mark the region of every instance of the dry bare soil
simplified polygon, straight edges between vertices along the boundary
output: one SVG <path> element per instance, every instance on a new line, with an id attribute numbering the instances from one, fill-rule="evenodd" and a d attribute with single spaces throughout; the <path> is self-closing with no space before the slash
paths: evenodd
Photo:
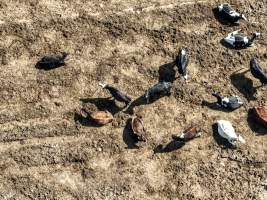
<path id="1" fill-rule="evenodd" d="M 248 73 L 250 57 L 256 56 L 263 67 L 267 69 L 266 37 L 267 33 L 267 0 L 227 1 L 246 15 L 250 22 L 242 22 L 239 28 L 221 24 L 215 17 L 212 9 L 220 2 L 213 1 L 161 0 L 75 0 L 0 0 L 0 179 L 0 200 L 55 199 L 69 200 L 78 199 L 129 199 L 134 200 L 153 199 L 200 199 L 215 200 L 223 199 L 248 200 L 252 199 L 261 200 L 267 199 L 266 188 L 266 176 L 267 148 L 266 129 L 255 124 L 248 115 L 249 109 L 257 105 L 267 105 L 267 87 L 255 88 L 261 84 Z M 98 82 L 111 83 L 136 99 L 143 95 L 146 89 L 161 80 L 174 82 L 170 97 L 164 97 L 151 104 L 141 104 L 122 111 L 113 102 L 107 92 L 99 89 Z M 191 141 L 174 151 L 154 154 L 156 145 L 170 143 L 172 134 L 181 132 L 192 123 L 198 124 L 204 130 L 202 137 Z M 223 37 L 237 28 L 248 34 L 257 31 L 262 33 L 262 37 L 251 48 L 240 50 L 227 49 L 219 42 Z M 237 132 L 242 134 L 247 143 L 235 149 L 229 148 L 223 140 L 217 135 L 215 121 L 223 118 L 232 122 Z M 220 91 L 223 95 L 237 94 L 245 100 L 245 106 L 233 112 L 226 112 L 216 109 L 212 104 L 215 100 L 210 94 L 214 91 Z M 147 130 L 148 144 L 133 144 L 127 123 L 133 113 L 142 115 Z M 97 127 L 79 115 L 79 111 L 84 105 L 91 111 L 107 109 L 114 114 L 115 119 L 111 124 L 101 127 Z M 67 66 L 48 71 L 35 69 L 36 62 L 44 55 L 58 54 L 64 51 L 70 53 Z M 190 55 L 189 80 L 186 84 L 178 74 L 176 68 L 172 63 L 180 47 L 188 47 Z"/>

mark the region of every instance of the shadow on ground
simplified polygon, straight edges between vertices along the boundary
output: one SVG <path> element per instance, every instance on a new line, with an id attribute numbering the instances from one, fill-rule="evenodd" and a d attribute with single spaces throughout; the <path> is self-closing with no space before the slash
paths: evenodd
<path id="1" fill-rule="evenodd" d="M 160 144 L 154 148 L 154 154 L 159 153 L 167 153 L 178 150 L 178 149 L 182 148 L 185 144 L 185 142 L 181 141 L 173 140 L 171 141 L 167 144 Z"/>
<path id="2" fill-rule="evenodd" d="M 153 97 L 155 98 L 150 99 L 150 103 L 149 101 L 148 103 L 145 97 L 145 95 L 143 95 L 133 101 L 128 107 L 125 111 L 125 113 L 132 114 L 130 115 L 134 114 L 134 108 L 139 106 L 144 105 L 151 104 L 155 102 L 161 98 L 165 96 L 168 96 L 166 95 L 157 95 Z"/>
<path id="3" fill-rule="evenodd" d="M 247 121 L 249 126 L 251 130 L 257 134 L 258 136 L 262 135 L 266 135 L 267 133 L 267 128 L 257 122 L 256 121 L 253 116 L 253 111 L 251 108 L 248 112 Z"/>
<path id="4" fill-rule="evenodd" d="M 107 110 L 109 112 L 113 115 L 114 115 L 124 109 L 119 107 L 118 107 L 115 102 L 115 101 L 110 98 L 87 98 L 85 99 L 81 99 L 79 100 L 83 103 L 90 103 L 95 105 L 99 111 L 103 111 Z"/>
<path id="5" fill-rule="evenodd" d="M 254 96 L 256 92 L 256 88 L 253 87 L 253 81 L 245 76 L 245 73 L 249 72 L 247 71 L 240 73 L 233 73 L 230 77 L 232 85 L 241 93 L 242 93 L 245 98 L 249 101 L 251 101 L 256 100 L 255 96 Z"/>
<path id="6" fill-rule="evenodd" d="M 169 82 L 173 83 L 175 80 L 176 73 L 175 68 L 175 62 L 170 62 L 172 63 L 168 63 L 160 66 L 158 71 L 159 75 L 159 82 Z"/>
<path id="7" fill-rule="evenodd" d="M 138 140 L 137 135 L 134 134 L 131 128 L 131 119 L 128 119 L 126 123 L 126 125 L 123 131 L 123 140 L 126 145 L 127 145 L 127 149 L 138 149 L 139 147 L 137 146 Z"/>
<path id="8" fill-rule="evenodd" d="M 77 122 L 83 126 L 92 127 L 100 127 L 102 126 L 89 119 L 89 117 L 84 117 L 80 114 L 76 113 L 74 115 L 74 121 Z"/>

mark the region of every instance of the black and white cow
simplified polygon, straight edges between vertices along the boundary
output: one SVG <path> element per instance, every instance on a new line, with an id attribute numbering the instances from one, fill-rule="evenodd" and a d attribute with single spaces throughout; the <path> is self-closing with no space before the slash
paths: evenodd
<path id="1" fill-rule="evenodd" d="M 212 93 L 213 96 L 217 98 L 217 103 L 220 107 L 232 110 L 234 110 L 240 107 L 244 104 L 240 97 L 236 96 L 233 96 L 223 97 L 219 94 L 221 93 Z"/>
<path id="2" fill-rule="evenodd" d="M 189 61 L 188 53 L 187 53 L 186 49 L 184 49 L 182 48 L 179 52 L 179 53 L 176 59 L 176 64 L 178 68 L 178 72 L 182 75 L 185 80 L 187 80 L 188 76 L 187 72 L 187 68 Z"/>
<path id="3" fill-rule="evenodd" d="M 267 74 L 263 69 L 257 62 L 255 58 L 252 58 L 250 62 L 250 69 L 251 73 L 255 78 L 259 79 L 262 84 L 263 85 L 267 84 Z"/>
<path id="4" fill-rule="evenodd" d="M 245 48 L 251 46 L 256 38 L 261 34 L 257 32 L 253 33 L 251 37 L 241 35 L 239 32 L 241 31 L 239 30 L 233 32 L 228 34 L 228 36 L 224 38 L 224 42 L 231 46 L 231 47 L 236 48 Z"/>
<path id="5" fill-rule="evenodd" d="M 247 20 L 245 16 L 244 15 L 239 13 L 232 8 L 229 4 L 222 4 L 218 6 L 219 16 L 221 19 L 230 23 L 235 24 L 233 23 L 239 24 L 240 19 Z"/>

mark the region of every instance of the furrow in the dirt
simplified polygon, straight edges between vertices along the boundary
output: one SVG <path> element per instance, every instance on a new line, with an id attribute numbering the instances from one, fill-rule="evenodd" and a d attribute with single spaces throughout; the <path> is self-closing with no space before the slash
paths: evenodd
<path id="1" fill-rule="evenodd" d="M 7 193 L 4 189 L 13 187 L 17 191 L 11 193 L 14 195 L 19 195 L 19 194 L 28 196 L 37 195 L 32 193 L 43 192 L 41 191 L 37 191 L 43 188 L 54 194 L 56 199 L 62 199 L 64 196 L 64 200 L 68 200 L 77 199 L 83 192 L 84 183 L 84 179 L 82 176 L 82 165 L 78 164 L 72 164 L 68 165 L 49 165 L 36 167 L 32 167 L 20 169 L 10 169 L 10 172 L 12 175 L 3 174 L 4 180 L 7 184 L 1 188 L 0 195 L 3 190 L 3 195 Z M 36 187 L 34 191 L 29 190 L 21 191 L 23 183 L 25 187 L 27 184 L 27 188 Z M 58 169 L 64 169 L 64 172 L 60 170 Z"/>
<path id="2" fill-rule="evenodd" d="M 53 185 L 46 183 L 46 182 L 30 176 L 11 176 L 9 178 L 12 183 L 13 187 L 15 188 L 17 193 L 19 193 L 24 196 L 28 199 L 36 199 L 37 196 L 39 200 L 53 199 L 64 200 L 73 200 L 74 198 L 71 194 L 70 192 L 65 191 L 62 189 Z"/>
<path id="3" fill-rule="evenodd" d="M 11 104 L 20 101 L 27 103 L 36 102 L 40 100 L 41 99 L 39 97 L 41 89 L 37 89 L 36 83 L 30 83 L 32 82 L 28 80 L 26 84 L 23 84 L 23 80 L 21 80 L 17 79 L 17 84 L 7 83 L 6 80 L 4 84 L 3 81 L 0 81 L 1 86 L 0 89 L 0 105 L 5 104 Z M 13 77 L 9 79 L 11 80 L 15 80 L 17 78 Z"/>
<path id="4" fill-rule="evenodd" d="M 24 125 L 36 123 L 42 122 L 40 123 L 46 122 L 50 120 L 58 120 L 70 118 L 73 123 L 74 121 L 74 113 L 76 109 L 79 105 L 79 100 L 73 102 L 73 100 L 69 98 L 70 99 L 57 99 L 47 100 L 43 102 L 37 103 L 29 103 L 27 104 L 23 103 L 0 105 L 0 126 L 3 127 L 18 123 L 19 124 L 26 124 Z M 71 105 L 75 105 L 75 108 L 69 106 Z"/>
<path id="5" fill-rule="evenodd" d="M 17 164 L 24 166 L 36 166 L 54 164 L 76 162 L 82 162 L 86 160 L 89 160 L 90 156 L 92 156 L 94 151 L 92 149 L 90 144 L 82 143 L 83 144 L 78 144 L 70 146 L 66 144 L 64 145 L 56 145 L 52 146 L 48 145 L 39 145 L 29 146 L 23 147 L 13 152 L 7 153 Z"/>
<path id="6" fill-rule="evenodd" d="M 12 167 L 7 170 L 3 173 L 3 177 L 6 174 L 10 173 L 14 175 L 24 175 L 22 176 L 31 175 L 37 175 L 41 174 L 43 175 L 57 173 L 58 171 L 58 169 L 63 168 L 66 170 L 64 171 L 75 171 L 80 164 L 81 163 L 72 163 L 66 164 L 55 164 L 39 166 L 33 166 L 25 168 L 18 168 Z M 34 174 L 30 172 L 35 172 Z"/>
<path id="7" fill-rule="evenodd" d="M 12 107 L 14 106 L 5 106 L 5 108 L 1 109 L 0 112 L 0 124 L 8 123 L 9 122 L 27 120 L 37 118 L 46 118 L 50 116 L 51 112 L 52 111 L 48 108 L 44 106 L 37 103 L 33 104 L 19 105 Z"/>
<path id="8" fill-rule="evenodd" d="M 76 125 L 65 120 L 49 121 L 44 120 L 44 122 L 40 123 L 29 123 L 21 125 L 20 124 L 12 125 L 7 128 L 3 128 L 0 134 L 0 142 L 7 142 L 37 138 L 53 137 L 64 136 L 77 135 L 78 131 Z M 1 128 L 4 125 L 0 125 L 0 130 Z"/>
<path id="9" fill-rule="evenodd" d="M 112 152 L 113 155 L 116 152 L 120 152 L 121 149 L 116 142 L 113 142 L 102 139 L 96 139 L 98 140 L 90 139 L 92 140 L 85 139 L 87 140 L 81 140 L 73 142 L 67 142 L 51 144 L 42 144 L 22 146 L 23 147 L 14 150 L 10 149 L 7 151 L 2 153 L 2 157 L 9 158 L 6 160 L 12 160 L 20 166 L 35 166 L 55 164 L 73 163 L 81 163 L 90 160 L 94 154 L 104 152 Z M 5 162 L 1 165 L 6 165 Z"/>
<path id="10" fill-rule="evenodd" d="M 75 49 L 79 50 L 83 47 L 78 44 L 87 44 L 99 46 L 105 42 L 98 36 L 97 31 L 101 28 L 102 36 L 111 39 L 118 39 L 122 36 L 135 32 L 135 34 L 145 34 L 152 38 L 156 37 L 156 33 L 160 27 L 155 25 L 162 23 L 162 34 L 171 35 L 168 31 L 168 27 L 172 29 L 178 30 L 183 23 L 186 26 L 191 23 L 192 24 L 200 22 L 202 23 L 207 22 L 212 19 L 213 15 L 211 11 L 207 9 L 206 13 L 199 16 L 189 16 L 184 12 L 187 8 L 180 9 L 177 8 L 170 12 L 163 13 L 159 11 L 151 14 L 154 16 L 144 13 L 139 16 L 129 16 L 129 18 L 125 18 L 121 16 L 112 16 L 106 17 L 100 20 L 93 18 L 87 14 L 83 14 L 75 19 L 56 18 L 52 20 L 44 21 L 40 21 L 31 25 L 34 27 L 25 26 L 14 23 L 14 28 L 7 26 L 3 26 L 2 28 L 5 33 L 9 35 L 13 35 L 17 32 L 23 38 L 24 43 L 21 45 L 27 46 L 29 53 L 32 54 L 33 48 L 38 44 L 47 45 L 42 43 L 39 38 L 47 36 L 43 32 L 35 31 L 40 29 L 51 30 L 56 33 L 56 35 L 64 41 L 68 38 L 68 41 L 75 36 L 76 43 L 71 43 L 73 44 L 66 43 L 66 45 L 76 46 Z M 29 36 L 30 33 L 33 42 L 29 43 L 25 37 Z M 147 27 L 149 29 L 155 29 L 156 32 L 146 31 Z M 193 5 L 192 12 L 199 8 Z M 39 54 L 43 54 L 45 52 L 39 52 Z M 62 34 L 66 36 L 62 38 Z M 19 29 L 15 27 L 22 27 Z M 153 25 L 157 26 L 153 27 Z"/>
<path id="11" fill-rule="evenodd" d="M 33 138 L 31 138 L 23 140 L 16 141 L 18 140 L 8 142 L 0 143 L 0 151 L 5 154 L 9 152 L 12 152 L 17 151 L 22 148 L 34 146 L 54 146 L 68 144 L 70 141 L 74 143 L 76 142 L 77 143 L 85 140 L 86 138 L 86 133 L 88 132 L 84 132 L 80 131 L 77 135 L 65 135 L 54 137 Z"/>
<path id="12" fill-rule="evenodd" d="M 196 4 L 203 4 L 208 2 L 209 1 L 199 0 L 197 1 L 189 1 L 183 2 L 185 1 L 176 2 L 178 1 L 171 3 L 167 4 L 163 4 L 157 3 L 161 5 L 154 4 L 154 5 L 147 6 L 143 4 L 142 6 L 136 6 L 128 7 L 124 9 L 121 11 L 114 12 L 113 10 L 107 10 L 103 12 L 98 12 L 90 13 L 91 16 L 97 16 L 102 17 L 100 16 L 104 14 L 107 15 L 112 15 L 110 14 L 120 15 L 135 14 L 139 14 L 143 12 L 148 13 L 146 12 L 151 12 L 159 10 L 163 11 L 167 11 L 176 7 L 191 5 Z"/>
<path id="13" fill-rule="evenodd" d="M 13 186 L 12 182 L 9 178 L 1 177 L 0 182 L 1 180 L 0 187 L 0 199 L 5 200 L 30 200 L 30 198 L 28 198 L 25 196 L 17 192 L 16 189 L 11 186 Z"/>
<path id="14" fill-rule="evenodd" d="M 77 80 L 79 72 L 70 70 L 71 71 L 65 70 L 64 74 L 58 71 L 49 73 L 45 73 L 41 71 L 35 76 L 30 79 L 29 78 L 15 77 L 7 77 L 4 79 L 0 79 L 0 104 L 11 104 L 20 101 L 26 103 L 38 102 L 43 100 L 44 96 L 48 96 L 50 99 L 52 98 L 56 99 L 61 97 L 63 93 L 70 92 L 70 89 Z"/>
<path id="15" fill-rule="evenodd" d="M 205 194 L 208 199 L 221 199 L 221 191 L 232 191 L 231 198 L 244 199 L 258 199 L 259 192 L 261 191 L 261 186 L 256 183 L 263 181 L 264 177 L 263 166 L 255 168 L 253 165 L 242 165 L 238 162 L 234 163 L 230 163 L 224 159 L 214 159 L 215 154 L 211 155 L 212 159 L 205 161 L 199 161 L 196 163 L 190 161 L 190 159 L 182 161 L 171 162 L 171 164 L 167 166 L 165 170 L 169 171 L 172 169 L 177 169 L 168 175 L 176 177 L 181 174 L 177 183 L 182 191 L 186 191 L 185 194 L 180 194 L 178 191 L 176 197 L 189 199 L 195 197 L 199 187 L 200 191 L 212 191 Z M 250 156 L 245 153 L 239 157 L 245 157 Z M 224 180 L 226 184 L 222 184 L 221 180 Z M 204 196 L 204 194 L 200 193 L 199 194 L 200 197 Z M 166 187 L 171 190 L 171 187 L 167 186 Z M 199 178 L 194 179 L 195 175 Z M 232 155 L 236 153 L 231 152 Z M 209 178 L 207 179 L 207 173 Z M 238 193 L 238 196 L 234 195 Z"/>
<path id="16" fill-rule="evenodd" d="M 47 13 L 46 17 L 49 18 L 61 16 L 61 18 L 70 19 L 77 17 L 80 13 L 84 12 L 89 14 L 91 16 L 100 18 L 105 15 L 119 15 L 138 14 L 141 12 L 151 12 L 157 10 L 167 10 L 172 9 L 175 7 L 179 7 L 188 5 L 199 4 L 207 3 L 209 1 L 197 0 L 181 1 L 167 0 L 162 1 L 140 1 L 137 3 L 136 1 L 124 2 L 126 1 L 112 2 L 105 1 L 99 2 L 90 2 L 78 1 L 74 3 L 53 1 L 40 1 L 35 5 L 42 16 L 42 12 Z M 2 6 L 3 13 L 0 17 L 2 24 L 9 22 L 6 12 L 13 11 L 13 17 L 15 22 L 22 23 L 33 23 L 35 20 L 31 19 L 36 17 L 30 12 L 32 6 L 29 2 L 19 3 L 14 8 L 14 4 L 8 3 L 3 3 Z"/>

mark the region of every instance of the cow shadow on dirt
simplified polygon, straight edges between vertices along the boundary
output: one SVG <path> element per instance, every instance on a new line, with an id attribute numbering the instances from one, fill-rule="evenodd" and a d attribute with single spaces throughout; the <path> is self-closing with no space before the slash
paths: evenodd
<path id="1" fill-rule="evenodd" d="M 75 113 L 74 116 L 74 121 L 82 125 L 82 126 L 93 127 L 100 127 L 102 126 L 98 124 L 91 120 L 90 119 L 89 117 L 85 117 L 78 113 Z"/>
<path id="2" fill-rule="evenodd" d="M 131 102 L 127 109 L 126 108 L 125 113 L 132 114 L 130 115 L 134 114 L 134 108 L 139 106 L 148 104 L 147 99 L 146 101 L 145 95 L 143 95 L 139 97 L 138 98 Z"/>
<path id="3" fill-rule="evenodd" d="M 185 142 L 183 141 L 181 141 L 173 139 L 169 143 L 165 144 L 160 144 L 155 147 L 153 151 L 154 151 L 154 154 L 161 153 L 168 153 L 174 151 L 175 151 L 182 148 L 185 144 Z"/>
<path id="4" fill-rule="evenodd" d="M 165 95 L 158 95 L 151 99 L 150 99 L 149 103 L 145 97 L 145 94 L 141 96 L 136 99 L 131 103 L 130 104 L 126 110 L 124 112 L 128 114 L 132 114 L 130 115 L 134 114 L 134 108 L 139 106 L 144 105 L 152 104 L 164 96 L 167 96 Z"/>
<path id="5" fill-rule="evenodd" d="M 247 121 L 249 126 L 252 131 L 256 133 L 257 136 L 260 136 L 267 135 L 267 128 L 257 122 L 253 116 L 254 116 L 253 111 L 253 109 L 249 109 L 247 117 Z"/>
<path id="6" fill-rule="evenodd" d="M 253 87 L 253 81 L 245 76 L 245 73 L 247 73 L 247 70 L 246 72 L 238 73 L 233 73 L 230 77 L 232 85 L 241 93 L 242 93 L 245 98 L 249 101 L 257 100 L 256 99 L 255 94 L 257 90 L 255 89 L 257 88 Z"/>
<path id="7" fill-rule="evenodd" d="M 41 64 L 40 66 L 40 62 L 38 62 L 35 64 L 35 68 L 41 70 L 48 71 L 52 71 L 56 69 L 60 68 L 64 66 L 66 66 L 66 64 L 59 64 L 56 66 L 50 67 L 52 68 L 42 66 Z"/>
<path id="8" fill-rule="evenodd" d="M 123 131 L 123 140 L 126 145 L 127 145 L 127 149 L 137 149 L 140 147 L 137 145 L 138 141 L 137 135 L 134 134 L 131 127 L 131 119 L 128 119 L 126 123 L 126 125 Z"/>
<path id="9" fill-rule="evenodd" d="M 123 108 L 118 107 L 113 99 L 111 97 L 109 98 L 92 98 L 80 99 L 81 102 L 87 104 L 87 103 L 94 104 L 100 112 L 101 111 L 107 111 L 114 115 L 119 112 L 123 110 Z"/>
<path id="10" fill-rule="evenodd" d="M 176 78 L 175 79 L 176 73 L 175 66 L 175 62 L 170 62 L 172 63 L 168 63 L 160 66 L 158 71 L 159 77 L 159 82 L 169 82 L 173 83 L 174 82 Z"/>

